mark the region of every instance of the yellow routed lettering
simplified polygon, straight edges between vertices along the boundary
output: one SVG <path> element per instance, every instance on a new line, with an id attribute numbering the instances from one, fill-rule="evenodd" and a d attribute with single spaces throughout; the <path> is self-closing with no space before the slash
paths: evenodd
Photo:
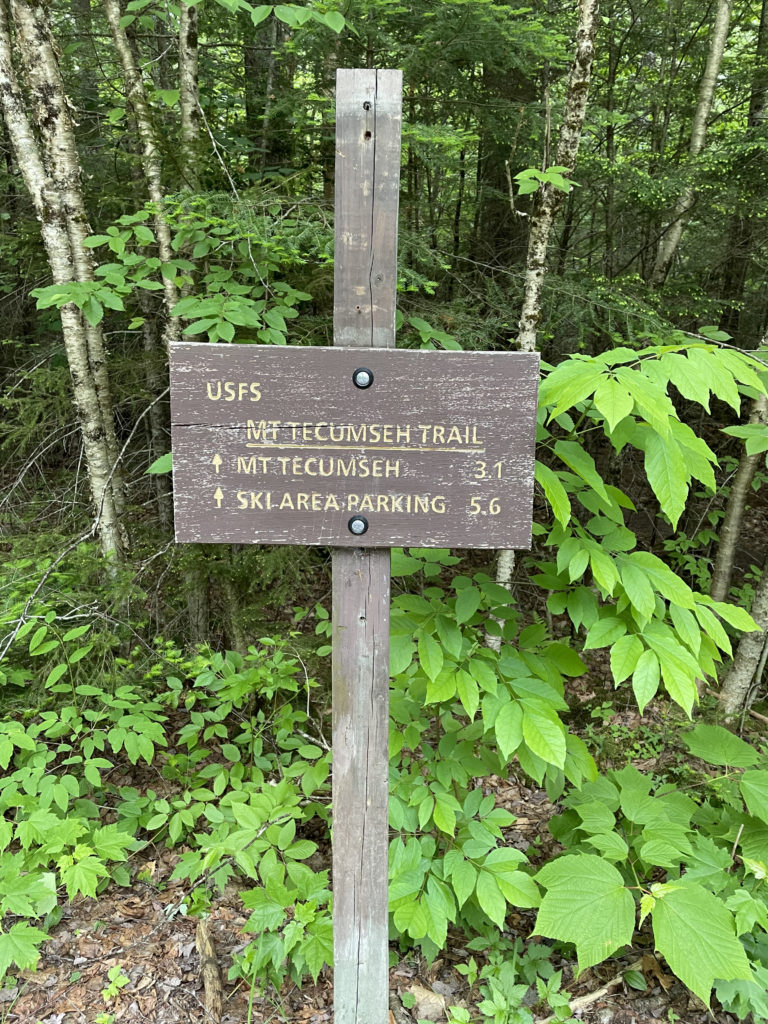
<path id="1" fill-rule="evenodd" d="M 223 385 L 225 396 L 225 401 L 234 401 L 236 396 L 235 387 L 235 383 L 231 381 L 225 381 Z"/>
<path id="2" fill-rule="evenodd" d="M 367 437 L 368 443 L 378 443 L 381 439 L 381 424 L 372 424 L 368 426 Z"/>
<path id="3" fill-rule="evenodd" d="M 238 503 L 238 507 L 242 509 L 248 509 L 248 500 L 246 491 L 238 491 L 236 496 Z"/>
<path id="4" fill-rule="evenodd" d="M 351 494 L 347 496 L 347 511 L 354 511 L 358 509 L 360 500 L 360 496 L 355 494 Z"/>
<path id="5" fill-rule="evenodd" d="M 250 508 L 252 509 L 257 508 L 261 510 L 264 508 L 261 502 L 261 499 L 263 492 L 250 492 Z"/>
<path id="6" fill-rule="evenodd" d="M 371 475 L 374 477 L 383 477 L 383 459 L 376 458 L 371 461 Z"/>
<path id="7" fill-rule="evenodd" d="M 328 440 L 328 435 L 324 431 L 324 424 L 318 424 L 315 428 L 315 440 L 323 442 Z"/>
<path id="8" fill-rule="evenodd" d="M 292 462 L 292 473 L 295 475 L 303 475 L 304 470 L 303 469 L 304 460 L 299 457 L 293 457 Z"/>
<path id="9" fill-rule="evenodd" d="M 311 496 L 311 507 L 313 511 L 322 511 L 322 495 L 314 491 Z"/>
<path id="10" fill-rule="evenodd" d="M 309 501 L 309 496 L 307 493 L 299 492 L 296 496 L 296 510 L 302 510 L 309 511 L 308 503 Z"/>
<path id="11" fill-rule="evenodd" d="M 472 427 L 472 432 L 471 443 L 478 445 L 484 443 L 478 438 L 477 433 L 477 427 L 476 425 Z"/>
<path id="12" fill-rule="evenodd" d="M 333 510 L 340 511 L 340 507 L 337 499 L 335 493 L 326 495 L 323 511 Z"/>
<path id="13" fill-rule="evenodd" d="M 287 469 L 288 465 L 291 460 L 289 456 L 278 456 L 276 460 L 280 463 L 282 475 L 287 475 L 288 470 Z"/>
<path id="14" fill-rule="evenodd" d="M 237 456 L 237 473 L 250 474 L 256 474 L 256 456 L 251 456 L 248 458 Z"/>
<path id="15" fill-rule="evenodd" d="M 376 512 L 389 512 L 389 495 L 377 495 L 376 508 Z"/>
<path id="16" fill-rule="evenodd" d="M 403 511 L 402 503 L 404 495 L 391 495 L 391 510 L 393 513 L 396 512 L 402 513 Z"/>
<path id="17" fill-rule="evenodd" d="M 331 424 L 329 428 L 329 432 L 330 440 L 334 442 L 340 442 L 344 440 L 346 435 L 344 427 Z"/>
<path id="18" fill-rule="evenodd" d="M 359 511 L 362 512 L 368 511 L 373 513 L 374 509 L 373 496 L 369 494 L 365 494 L 362 498 L 359 507 Z"/>
<path id="19" fill-rule="evenodd" d="M 281 510 L 288 508 L 290 509 L 294 509 L 293 501 L 291 496 L 288 492 L 284 492 L 283 496 L 280 503 L 279 508 Z"/>
<path id="20" fill-rule="evenodd" d="M 348 431 L 348 436 L 350 441 L 365 441 L 366 437 L 366 427 L 365 423 L 360 425 L 349 425 L 347 429 Z"/>
<path id="21" fill-rule="evenodd" d="M 217 401 L 221 398 L 222 388 L 222 382 L 219 380 L 215 382 L 216 386 L 216 394 L 214 395 L 212 390 L 212 386 L 211 382 L 207 382 L 207 396 L 210 401 Z"/>
<path id="22" fill-rule="evenodd" d="M 291 429 L 291 439 L 294 443 L 297 439 L 297 434 L 298 430 L 302 425 L 296 421 L 288 421 L 283 425 Z"/>
<path id="23" fill-rule="evenodd" d="M 324 477 L 329 477 L 335 475 L 335 465 L 334 467 L 335 460 L 332 458 L 327 459 L 321 458 L 318 461 L 319 476 Z"/>
<path id="24" fill-rule="evenodd" d="M 357 466 L 357 471 L 356 475 L 362 478 L 366 478 L 371 474 L 369 460 L 365 457 L 359 459 Z"/>
<path id="25" fill-rule="evenodd" d="M 427 438 L 430 429 L 430 425 L 418 424 L 417 429 L 421 432 L 420 443 L 425 445 Z"/>
<path id="26" fill-rule="evenodd" d="M 461 429 L 455 425 L 449 428 L 447 439 L 447 443 L 466 443 L 465 438 L 465 434 L 463 437 Z"/>
<path id="27" fill-rule="evenodd" d="M 411 439 L 411 425 L 402 426 L 398 425 L 397 427 L 396 442 L 399 443 L 409 444 Z"/>
<path id="28" fill-rule="evenodd" d="M 429 512 L 430 506 L 429 498 L 418 495 L 413 495 L 413 509 L 414 513 L 418 513 L 425 514 Z"/>
<path id="29" fill-rule="evenodd" d="M 246 421 L 247 433 L 247 440 L 257 442 L 261 440 L 266 440 L 268 428 L 266 420 L 256 421 L 249 419 Z"/>
<path id="30" fill-rule="evenodd" d="M 307 475 L 316 476 L 318 475 L 317 470 L 310 469 L 310 465 L 314 465 L 318 463 L 318 459 L 313 457 L 305 460 L 304 467 L 304 473 Z"/>
<path id="31" fill-rule="evenodd" d="M 354 458 L 350 458 L 347 462 L 343 462 L 341 459 L 337 460 L 337 475 L 342 476 L 356 476 L 356 461 Z"/>
<path id="32" fill-rule="evenodd" d="M 446 509 L 446 501 L 444 496 L 439 495 L 432 497 L 431 505 L 432 511 L 437 514 L 444 514 Z"/>
<path id="33" fill-rule="evenodd" d="M 445 428 L 442 426 L 434 425 L 432 428 L 432 436 L 433 444 L 445 444 Z"/>
<path id="34" fill-rule="evenodd" d="M 392 425 L 384 425 L 382 429 L 382 439 L 383 443 L 388 444 L 394 443 L 394 438 L 393 433 L 394 429 Z"/>
<path id="35" fill-rule="evenodd" d="M 387 478 L 391 475 L 397 477 L 400 475 L 400 460 L 387 460 L 385 462 L 385 477 Z"/>

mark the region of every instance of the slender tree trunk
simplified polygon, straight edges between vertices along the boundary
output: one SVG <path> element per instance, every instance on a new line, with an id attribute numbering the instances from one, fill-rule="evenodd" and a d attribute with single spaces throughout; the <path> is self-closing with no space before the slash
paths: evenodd
<path id="1" fill-rule="evenodd" d="M 689 146 L 689 159 L 693 162 L 703 149 L 706 138 L 707 126 L 730 24 L 732 0 L 717 0 L 717 7 L 708 56 L 703 76 L 700 85 L 698 101 L 693 120 Z M 679 244 L 687 217 L 695 201 L 694 186 L 690 182 L 682 191 L 673 210 L 668 227 L 660 241 L 651 278 L 651 286 L 658 289 L 665 281 Z"/>
<path id="2" fill-rule="evenodd" d="M 598 0 L 579 0 L 579 17 L 576 36 L 576 49 L 569 77 L 563 121 L 560 128 L 555 163 L 571 171 L 575 167 L 585 115 L 594 55 L 594 41 L 598 12 Z M 523 351 L 535 351 L 538 325 L 541 315 L 541 296 L 546 267 L 546 257 L 550 234 L 556 216 L 566 194 L 548 184 L 542 186 L 538 192 L 531 221 L 526 264 L 524 295 L 518 329 L 518 346 Z M 496 576 L 497 582 L 506 587 L 511 581 L 515 564 L 515 550 L 499 550 Z M 498 650 L 500 640 L 492 637 L 488 644 Z"/>
<path id="3" fill-rule="evenodd" d="M 541 296 L 546 267 L 546 255 L 552 226 L 566 194 L 548 183 L 539 188 L 531 220 L 525 274 L 524 295 L 518 330 L 518 346 L 523 351 L 535 351 L 538 325 L 541 315 Z M 585 115 L 594 55 L 594 36 L 597 22 L 598 0 L 580 0 L 575 56 L 570 71 L 563 122 L 560 129 L 555 163 L 572 171 L 576 162 Z"/>
<path id="4" fill-rule="evenodd" d="M 122 67 L 127 99 L 132 107 L 142 146 L 142 161 L 149 197 L 155 209 L 153 219 L 159 255 L 162 263 L 168 263 L 174 256 L 171 244 L 171 233 L 164 211 L 164 192 L 162 182 L 162 170 L 159 141 L 151 114 L 142 77 L 136 64 L 125 29 L 120 25 L 121 15 L 119 0 L 104 0 L 104 7 L 117 53 Z M 165 346 L 181 338 L 181 324 L 179 318 L 171 316 L 171 311 L 179 299 L 178 290 L 173 280 L 163 276 L 163 285 L 166 316 L 162 334 Z"/>
<path id="5" fill-rule="evenodd" d="M 71 134 L 71 124 L 49 33 L 40 7 L 21 0 L 13 0 L 12 9 L 17 31 L 13 43 L 4 0 L 0 0 L 0 104 L 16 159 L 35 208 L 54 283 L 63 284 L 92 279 L 92 270 L 80 241 L 87 229 L 79 186 L 79 163 Z M 62 333 L 72 381 L 74 402 L 81 431 L 98 532 L 104 555 L 118 560 L 125 553 L 126 543 L 120 520 L 116 465 L 117 447 L 109 391 L 100 395 L 100 382 L 108 384 L 100 330 L 88 325 L 81 311 L 72 302 L 61 308 Z M 13 53 L 20 54 L 27 78 L 27 86 L 34 103 L 41 145 L 37 141 L 26 110 L 13 63 Z"/>
<path id="6" fill-rule="evenodd" d="M 720 541 L 713 570 L 710 591 L 710 596 L 719 601 L 725 601 L 729 591 L 734 559 L 741 530 L 743 516 L 752 481 L 758 468 L 764 461 L 764 453 L 748 455 L 745 450 L 742 454 L 737 471 L 734 477 L 727 503 L 726 512 L 720 531 Z M 755 400 L 749 421 L 752 424 L 763 424 L 768 432 L 768 397 L 761 395 Z"/>
<path id="7" fill-rule="evenodd" d="M 198 9 L 181 0 L 179 11 L 179 76 L 182 154 L 182 173 L 189 188 L 194 191 L 199 188 L 199 173 L 198 169 L 199 147 L 200 112 L 198 85 Z"/>
<path id="8" fill-rule="evenodd" d="M 719 699 L 722 710 L 727 718 L 732 718 L 748 709 L 758 691 L 768 656 L 768 560 L 766 560 L 760 580 L 756 588 L 751 613 L 760 630 L 743 634 L 738 644 L 732 664 L 723 682 Z"/>

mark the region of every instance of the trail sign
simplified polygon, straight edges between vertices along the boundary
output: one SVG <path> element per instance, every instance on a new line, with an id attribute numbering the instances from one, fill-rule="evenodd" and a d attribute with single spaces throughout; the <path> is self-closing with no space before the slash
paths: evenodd
<path id="1" fill-rule="evenodd" d="M 268 543 L 365 547 L 420 546 L 491 548 L 530 546 L 538 355 L 526 353 L 485 353 L 378 350 L 295 348 L 180 343 L 171 348 L 172 421 L 176 538 L 183 542 Z"/>
<path id="2" fill-rule="evenodd" d="M 178 541 L 322 544 L 333 547 L 332 654 L 334 1024 L 386 1024 L 388 1017 L 388 749 L 390 546 L 527 547 L 530 537 L 538 358 L 532 354 L 394 351 L 402 73 L 397 71 L 338 70 L 337 89 L 334 297 L 334 349 L 281 349 L 272 347 L 175 343 L 171 348 L 171 402 L 176 528 Z"/>

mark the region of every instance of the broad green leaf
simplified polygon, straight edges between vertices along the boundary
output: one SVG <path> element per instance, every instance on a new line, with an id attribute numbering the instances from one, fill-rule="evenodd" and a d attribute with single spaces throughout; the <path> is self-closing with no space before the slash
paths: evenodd
<path id="1" fill-rule="evenodd" d="M 660 680 L 660 666 L 656 654 L 650 650 L 645 650 L 639 659 L 632 677 L 632 688 L 642 715 L 647 705 L 657 692 Z"/>
<path id="2" fill-rule="evenodd" d="M 603 481 L 596 469 L 594 459 L 578 442 L 562 440 L 557 440 L 554 446 L 554 452 L 569 468 L 595 491 L 604 501 L 609 502 L 610 500 Z"/>
<path id="3" fill-rule="evenodd" d="M 632 675 L 644 650 L 642 642 L 634 635 L 624 635 L 612 646 L 610 657 L 611 670 L 616 686 Z"/>
<path id="4" fill-rule="evenodd" d="M 390 675 L 394 677 L 405 671 L 411 664 L 415 647 L 412 637 L 404 635 L 392 635 L 390 638 Z"/>
<path id="5" fill-rule="evenodd" d="M 634 401 L 628 390 L 614 379 L 609 377 L 604 377 L 595 391 L 593 399 L 598 410 L 605 418 L 612 431 L 619 422 L 631 413 L 634 406 Z"/>
<path id="6" fill-rule="evenodd" d="M 477 878 L 477 870 L 472 863 L 462 857 L 456 864 L 451 874 L 451 879 L 455 896 L 460 908 L 474 891 Z"/>
<path id="7" fill-rule="evenodd" d="M 710 764 L 737 767 L 749 767 L 755 764 L 759 758 L 757 752 L 750 744 L 721 726 L 698 723 L 695 728 L 682 736 L 683 740 L 693 755 L 700 758 Z"/>
<path id="8" fill-rule="evenodd" d="M 474 678 L 467 672 L 463 669 L 459 669 L 456 673 L 456 688 L 458 696 L 468 716 L 473 720 L 479 705 L 479 692 L 478 685 Z"/>
<path id="9" fill-rule="evenodd" d="M 625 841 L 615 831 L 611 831 L 588 836 L 585 838 L 585 842 L 599 850 L 604 858 L 609 861 L 617 863 L 624 863 L 627 859 L 629 855 L 629 849 Z"/>
<path id="10" fill-rule="evenodd" d="M 346 23 L 343 15 L 338 11 L 330 11 L 322 16 L 324 22 L 330 29 L 338 34 L 344 29 Z"/>
<path id="11" fill-rule="evenodd" d="M 539 399 L 540 406 L 554 405 L 549 417 L 550 421 L 572 406 L 582 401 L 592 394 L 604 377 L 603 369 L 596 366 L 590 361 L 571 357 L 565 360 L 544 378 L 540 386 Z M 538 186 L 534 181 L 531 191 L 535 191 Z"/>
<path id="12" fill-rule="evenodd" d="M 433 637 L 423 632 L 418 641 L 418 653 L 420 666 L 429 679 L 434 681 L 442 669 L 444 660 L 442 650 Z"/>
<path id="13" fill-rule="evenodd" d="M 659 558 L 650 552 L 642 551 L 635 551 L 625 557 L 629 562 L 639 567 L 645 572 L 654 588 L 658 592 L 667 600 L 686 608 L 693 609 L 695 604 L 691 588 Z"/>
<path id="14" fill-rule="evenodd" d="M 535 467 L 535 478 L 542 488 L 555 517 L 563 526 L 567 526 L 571 516 L 571 504 L 567 493 L 559 477 L 551 468 L 536 460 Z"/>
<path id="15" fill-rule="evenodd" d="M 669 436 L 664 437 L 652 431 L 645 436 L 645 468 L 648 481 L 656 496 L 662 510 L 668 517 L 675 528 L 687 501 L 689 476 L 683 456 L 676 441 Z"/>
<path id="16" fill-rule="evenodd" d="M 473 586 L 469 586 L 461 589 L 457 594 L 455 606 L 456 621 L 460 624 L 468 621 L 475 613 L 478 609 L 482 601 L 482 594 L 480 590 Z"/>
<path id="17" fill-rule="evenodd" d="M 152 462 L 145 472 L 148 474 L 164 474 L 172 471 L 172 453 L 168 453 L 159 457 Z"/>
<path id="18" fill-rule="evenodd" d="M 254 8 L 250 11 L 250 15 L 252 23 L 257 26 L 268 17 L 269 17 L 273 9 L 272 5 L 261 5 Z"/>
<path id="19" fill-rule="evenodd" d="M 654 591 L 647 573 L 642 567 L 626 559 L 621 562 L 621 581 L 628 598 L 643 620 L 648 621 L 655 612 L 655 600 Z"/>
<path id="20" fill-rule="evenodd" d="M 60 877 L 66 888 L 67 894 L 70 900 L 78 893 L 92 897 L 96 897 L 96 887 L 100 878 L 108 877 L 109 873 L 104 864 L 94 856 L 88 855 L 73 864 L 61 867 L 60 872 Z"/>
<path id="21" fill-rule="evenodd" d="M 40 957 L 40 945 L 49 937 L 45 932 L 21 922 L 16 922 L 6 931 L 0 932 L 0 979 L 4 976 L 13 964 L 20 970 L 34 969 Z"/>
<path id="22" fill-rule="evenodd" d="M 499 750 L 504 760 L 508 761 L 512 753 L 516 751 L 523 739 L 523 711 L 520 704 L 515 701 L 510 701 L 502 706 L 495 720 L 495 733 Z"/>
<path id="23" fill-rule="evenodd" d="M 566 745 L 564 729 L 555 712 L 547 710 L 542 704 L 535 704 L 530 700 L 522 700 L 523 712 L 522 728 L 524 741 L 532 752 L 546 762 L 562 769 L 565 763 Z"/>
<path id="24" fill-rule="evenodd" d="M 441 644 L 446 651 L 456 659 L 461 658 L 462 646 L 462 636 L 461 632 L 455 623 L 445 615 L 437 615 L 435 621 L 436 631 Z"/>
<path id="25" fill-rule="evenodd" d="M 677 415 L 675 409 L 664 388 L 651 379 L 648 373 L 641 370 L 635 370 L 628 367 L 620 367 L 616 372 L 616 378 L 631 394 L 639 412 L 650 425 L 653 433 L 665 438 L 669 433 L 669 420 Z"/>
<path id="26" fill-rule="evenodd" d="M 721 900 L 698 884 L 679 881 L 651 887 L 655 902 L 651 913 L 656 948 L 663 954 L 674 974 L 708 1006 L 712 987 L 715 980 L 751 979 L 751 973 L 744 948 L 736 936 L 733 917 Z"/>
<path id="27" fill-rule="evenodd" d="M 481 908 L 492 921 L 501 929 L 504 925 L 507 904 L 494 875 L 490 871 L 480 870 L 476 885 L 476 895 Z"/>
<path id="28" fill-rule="evenodd" d="M 617 869 L 600 857 L 591 854 L 564 855 L 544 866 L 535 877 L 537 882 L 547 889 L 533 930 L 538 934 L 576 944 L 579 972 L 605 959 L 620 947 L 631 943 L 635 919 L 635 904 Z"/>
<path id="29" fill-rule="evenodd" d="M 589 630 L 584 645 L 584 650 L 595 649 L 610 646 L 627 633 L 627 625 L 621 620 L 611 615 L 598 619 Z"/>
<path id="30" fill-rule="evenodd" d="M 750 813 L 764 822 L 768 823 L 768 770 L 747 770 L 742 776 L 739 784 L 741 792 Z"/>
<path id="31" fill-rule="evenodd" d="M 442 831 L 451 836 L 455 833 L 456 823 L 455 810 L 450 800 L 443 794 L 438 793 L 435 797 L 435 806 L 433 812 L 433 819 L 437 827 Z"/>

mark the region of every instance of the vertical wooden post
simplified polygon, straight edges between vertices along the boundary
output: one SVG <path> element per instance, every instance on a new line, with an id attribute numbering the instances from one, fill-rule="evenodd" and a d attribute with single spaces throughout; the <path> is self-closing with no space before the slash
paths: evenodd
<path id="1" fill-rule="evenodd" d="M 388 1016 L 388 733 L 390 550 L 336 549 L 333 555 L 333 878 L 334 900 L 334 1024 L 386 1024 Z M 394 347 L 402 76 L 400 71 L 339 70 L 337 74 L 336 131 L 334 344 L 349 347 Z"/>

